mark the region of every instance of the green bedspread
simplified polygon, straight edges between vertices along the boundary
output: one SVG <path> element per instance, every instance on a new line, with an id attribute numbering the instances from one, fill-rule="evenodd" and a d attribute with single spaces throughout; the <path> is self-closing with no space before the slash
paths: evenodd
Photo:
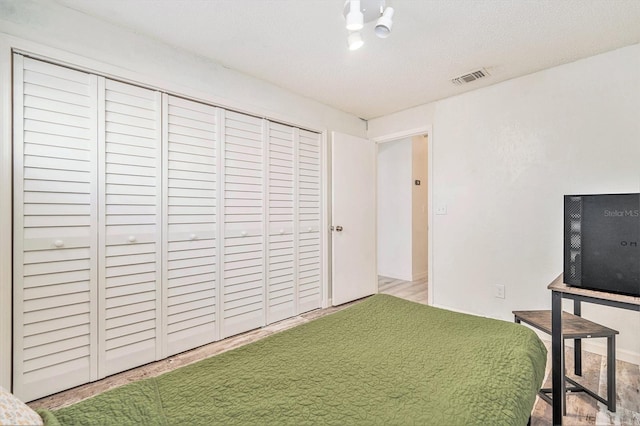
<path id="1" fill-rule="evenodd" d="M 522 325 L 456 313 L 422 305 L 385 295 L 376 295 L 349 308 L 271 336 L 262 340 L 156 377 L 123 386 L 57 411 L 44 413 L 48 424 L 171 425 L 285 424 L 298 425 L 310 424 L 459 425 L 526 425 L 545 371 L 546 349 L 534 332 Z"/>

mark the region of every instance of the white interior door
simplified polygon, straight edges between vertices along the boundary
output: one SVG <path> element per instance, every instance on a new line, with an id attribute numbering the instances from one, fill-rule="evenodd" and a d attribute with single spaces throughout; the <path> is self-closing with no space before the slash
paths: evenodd
<path id="1" fill-rule="evenodd" d="M 376 237 L 376 159 L 377 149 L 375 143 L 369 140 L 344 134 L 332 132 L 332 224 L 334 228 L 332 235 L 332 303 L 336 306 L 377 292 Z"/>

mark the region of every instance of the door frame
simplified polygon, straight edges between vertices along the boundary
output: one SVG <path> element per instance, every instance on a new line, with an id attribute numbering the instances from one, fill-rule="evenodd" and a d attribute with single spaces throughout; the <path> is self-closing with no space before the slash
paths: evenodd
<path id="1" fill-rule="evenodd" d="M 5 38 L 0 38 L 0 360 L 12 360 L 12 319 L 13 315 L 12 304 L 13 299 L 12 288 L 12 273 L 13 257 L 12 234 L 13 230 L 12 219 L 12 163 L 13 159 L 12 150 L 12 55 L 10 43 Z M 13 364 L 12 362 L 0 362 L 0 386 L 10 390 Z"/>
<path id="2" fill-rule="evenodd" d="M 433 218 L 433 168 L 434 158 L 433 127 L 430 123 L 424 126 L 400 131 L 382 135 L 370 139 L 377 144 L 384 143 L 415 136 L 427 135 L 427 154 L 428 158 L 427 165 L 427 174 L 428 178 L 427 187 L 428 195 L 427 208 L 428 216 L 427 220 L 428 226 L 427 236 L 428 242 L 428 276 L 427 274 L 428 290 L 427 302 L 429 306 L 434 306 L 434 288 L 435 284 L 434 279 L 433 256 L 433 237 L 434 233 Z M 376 183 L 376 197 L 378 192 L 377 181 Z"/>

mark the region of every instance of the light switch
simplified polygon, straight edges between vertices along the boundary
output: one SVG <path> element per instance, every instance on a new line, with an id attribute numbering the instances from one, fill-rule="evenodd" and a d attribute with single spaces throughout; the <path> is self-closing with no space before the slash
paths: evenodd
<path id="1" fill-rule="evenodd" d="M 440 204 L 442 205 L 437 205 L 435 211 L 436 215 L 446 215 L 447 213 L 447 208 L 446 204 Z"/>

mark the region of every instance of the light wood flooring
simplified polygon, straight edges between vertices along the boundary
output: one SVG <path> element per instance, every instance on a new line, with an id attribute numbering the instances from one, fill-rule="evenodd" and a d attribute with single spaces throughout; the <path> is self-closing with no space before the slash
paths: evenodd
<path id="1" fill-rule="evenodd" d="M 156 362 L 51 396 L 29 403 L 34 408 L 45 408 L 54 409 L 69 405 L 109 389 L 144 378 L 154 376 L 260 339 L 272 334 L 340 310 L 351 304 L 314 311 L 272 325 L 198 348 L 161 361 Z M 640 366 L 617 360 L 616 367 L 618 404 L 616 413 L 610 413 L 605 406 L 582 393 L 571 394 L 567 395 L 567 415 L 564 419 L 564 425 L 640 425 Z M 379 291 L 423 304 L 427 304 L 427 279 L 411 282 L 383 277 L 379 277 Z M 591 389 L 598 390 L 601 395 L 606 395 L 606 358 L 599 355 L 583 351 L 583 377 L 576 379 Z M 532 415 L 532 426 L 550 425 L 552 417 L 551 405 L 537 398 Z M 544 387 L 551 387 L 550 366 L 550 344 L 545 343 L 549 352 L 548 356 L 546 377 Z M 567 348 L 566 363 L 568 372 L 573 370 L 573 355 Z"/>

